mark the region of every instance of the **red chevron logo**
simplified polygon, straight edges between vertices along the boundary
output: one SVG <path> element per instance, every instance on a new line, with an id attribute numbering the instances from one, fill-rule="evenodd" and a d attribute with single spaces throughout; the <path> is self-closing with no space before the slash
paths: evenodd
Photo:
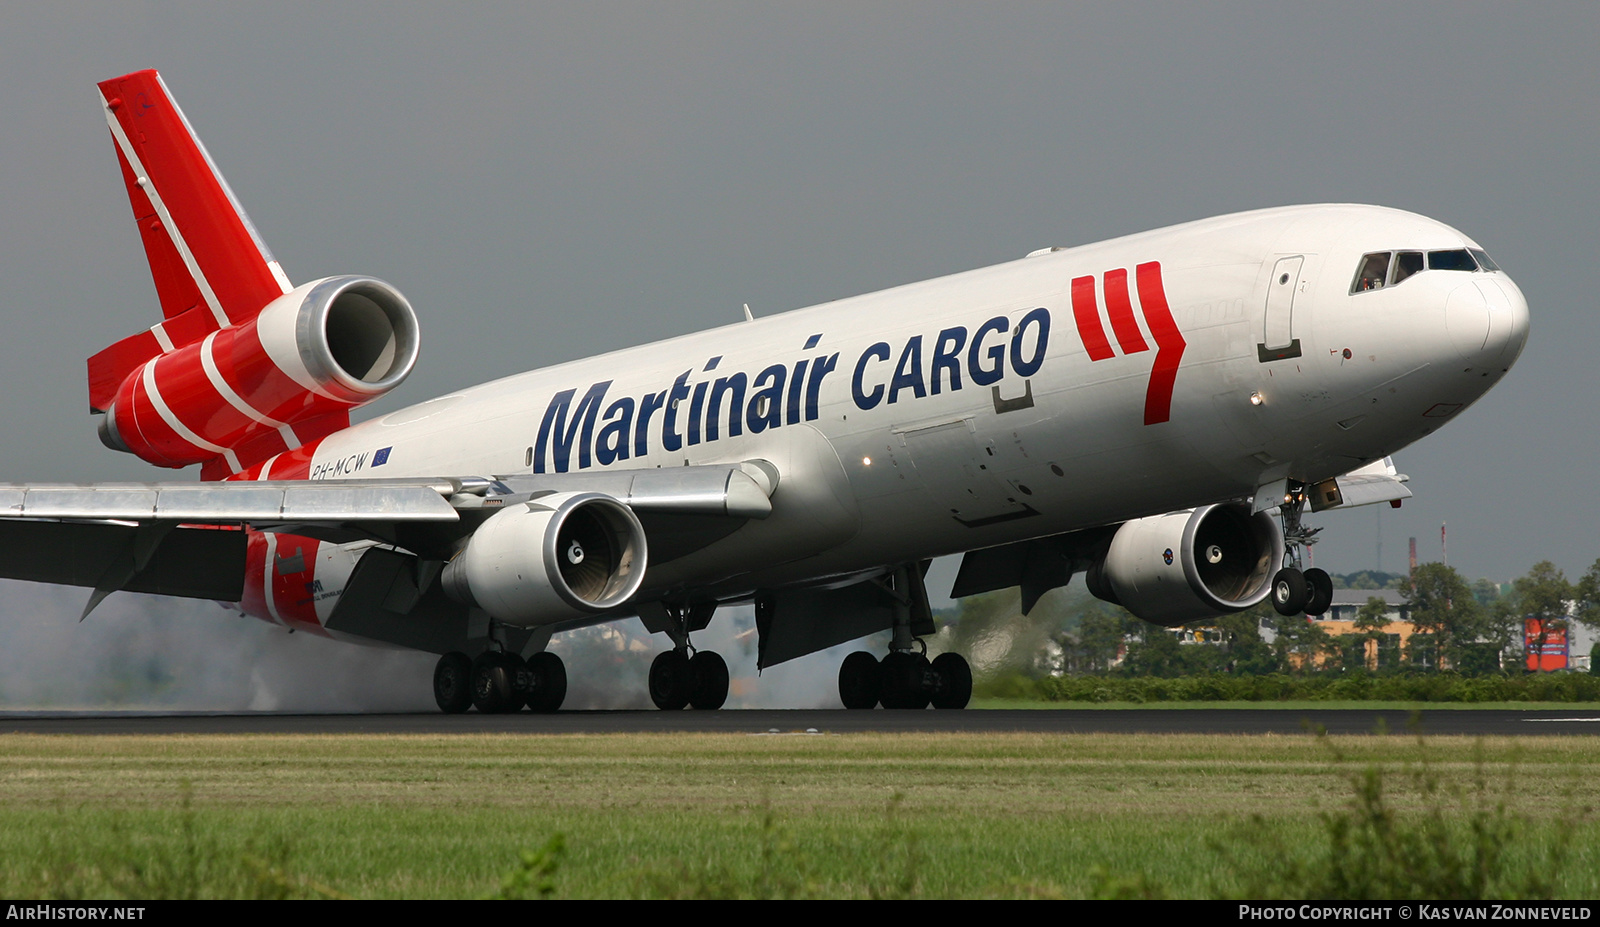
<path id="1" fill-rule="evenodd" d="M 1176 376 L 1186 343 L 1172 316 L 1165 294 L 1159 261 L 1136 265 L 1135 280 L 1140 308 L 1150 335 L 1157 348 L 1146 396 L 1144 425 L 1168 422 Z M 1127 269 L 1119 268 L 1103 273 L 1103 292 L 1112 332 L 1122 353 L 1128 355 L 1150 350 L 1134 314 L 1129 292 Z M 1095 276 L 1083 276 L 1073 279 L 1071 286 L 1073 315 L 1080 337 L 1092 363 L 1117 356 L 1105 333 L 1098 301 Z"/>

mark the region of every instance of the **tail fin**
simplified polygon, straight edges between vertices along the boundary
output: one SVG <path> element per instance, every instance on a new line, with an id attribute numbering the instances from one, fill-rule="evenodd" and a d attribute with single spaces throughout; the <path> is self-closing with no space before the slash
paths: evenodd
<path id="1" fill-rule="evenodd" d="M 148 330 L 124 339 L 88 359 L 90 406 L 96 412 L 107 409 L 119 386 L 132 371 L 151 359 L 197 341 L 217 330 L 252 319 L 265 305 L 293 289 L 155 70 L 144 70 L 100 83 L 99 88 L 129 196 L 149 262 L 165 320 Z"/>

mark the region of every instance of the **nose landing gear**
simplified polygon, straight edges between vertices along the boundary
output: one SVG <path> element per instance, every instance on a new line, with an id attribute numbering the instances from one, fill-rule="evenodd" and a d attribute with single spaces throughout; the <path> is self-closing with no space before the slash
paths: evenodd
<path id="1" fill-rule="evenodd" d="M 1302 614 L 1320 617 L 1331 605 L 1333 589 L 1330 574 L 1318 568 L 1300 569 L 1303 553 L 1313 545 L 1321 528 L 1310 528 L 1301 523 L 1306 503 L 1305 487 L 1301 484 L 1292 484 L 1281 509 L 1286 564 L 1273 576 L 1271 594 L 1272 605 L 1279 614 L 1287 617 Z"/>

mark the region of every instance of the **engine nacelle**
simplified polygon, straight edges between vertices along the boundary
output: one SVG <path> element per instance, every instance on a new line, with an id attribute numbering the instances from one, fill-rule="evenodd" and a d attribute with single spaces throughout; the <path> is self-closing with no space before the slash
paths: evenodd
<path id="1" fill-rule="evenodd" d="M 294 446 L 293 425 L 375 401 L 404 380 L 414 366 L 419 346 L 419 326 L 409 302 L 390 285 L 370 277 L 340 276 L 309 282 L 272 301 L 249 321 L 217 330 L 201 340 L 149 360 L 126 376 L 108 407 L 99 431 L 104 444 L 161 466 L 180 467 L 233 455 L 244 445 L 264 440 L 273 446 L 260 448 L 255 460 Z"/>
<path id="2" fill-rule="evenodd" d="M 1267 512 L 1252 513 L 1247 504 L 1222 504 L 1129 521 L 1118 529 L 1103 559 L 1092 568 L 1086 578 L 1089 590 L 1098 597 L 1121 605 L 1141 619 L 1158 625 L 1175 626 L 1248 608 L 1262 602 L 1270 592 L 1272 577 L 1283 562 L 1285 546 L 1277 524 Z"/>
<path id="3" fill-rule="evenodd" d="M 446 593 L 458 601 L 476 606 L 509 625 L 531 627 L 605 611 L 623 605 L 637 592 L 643 580 L 647 557 L 644 531 L 632 510 L 615 498 L 597 492 L 551 494 L 506 509 L 490 517 L 471 535 L 465 548 L 446 566 L 442 578 Z"/>

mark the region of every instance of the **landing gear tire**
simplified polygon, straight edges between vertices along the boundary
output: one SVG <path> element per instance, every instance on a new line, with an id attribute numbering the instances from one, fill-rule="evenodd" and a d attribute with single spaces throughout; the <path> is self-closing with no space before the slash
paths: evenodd
<path id="1" fill-rule="evenodd" d="M 717 653 L 710 651 L 699 651 L 687 662 L 693 686 L 688 702 L 694 709 L 710 711 L 720 709 L 727 699 L 729 687 L 729 673 L 725 660 Z"/>
<path id="2" fill-rule="evenodd" d="M 530 680 L 526 695 L 526 702 L 531 711 L 542 713 L 553 713 L 560 709 L 567 690 L 567 677 L 563 662 L 555 653 L 539 652 L 529 658 L 526 665 Z"/>
<path id="3" fill-rule="evenodd" d="M 1303 572 L 1308 588 L 1308 599 L 1305 609 L 1306 613 L 1313 616 L 1321 616 L 1330 608 L 1333 594 L 1333 584 L 1329 573 L 1318 568 L 1313 568 Z"/>
<path id="4" fill-rule="evenodd" d="M 433 682 L 436 702 L 442 712 L 450 714 L 463 713 L 473 705 L 471 684 L 472 660 L 463 653 L 453 652 L 442 656 L 436 665 Z"/>
<path id="5" fill-rule="evenodd" d="M 870 652 L 858 651 L 848 655 L 841 664 L 838 678 L 840 697 L 846 709 L 872 709 L 878 704 L 882 687 L 879 661 Z"/>
<path id="6" fill-rule="evenodd" d="M 682 710 L 689 703 L 693 688 L 694 678 L 686 655 L 676 649 L 659 654 L 652 663 L 649 676 L 649 689 L 652 700 L 659 709 L 669 711 Z"/>
<path id="7" fill-rule="evenodd" d="M 926 708 L 929 702 L 929 687 L 927 681 L 931 668 L 926 656 L 903 651 L 896 651 L 887 655 L 880 665 L 882 677 L 881 701 L 885 709 L 909 709 L 918 710 Z"/>
<path id="8" fill-rule="evenodd" d="M 520 669 L 520 658 L 509 654 L 485 652 L 473 660 L 471 666 L 471 700 L 479 712 L 487 714 L 509 713 L 517 711 L 522 707 L 522 694 L 515 689 L 516 675 Z"/>
<path id="9" fill-rule="evenodd" d="M 972 690 L 972 676 L 970 665 L 961 655 L 954 653 L 944 653 L 935 658 L 931 664 L 934 686 L 930 701 L 935 709 L 964 709 L 970 701 Z"/>
<path id="10" fill-rule="evenodd" d="M 1274 575 L 1272 589 L 1272 601 L 1274 609 L 1281 615 L 1289 617 L 1305 613 L 1308 605 L 1309 593 L 1308 585 L 1305 575 L 1293 567 L 1284 567 Z"/>

